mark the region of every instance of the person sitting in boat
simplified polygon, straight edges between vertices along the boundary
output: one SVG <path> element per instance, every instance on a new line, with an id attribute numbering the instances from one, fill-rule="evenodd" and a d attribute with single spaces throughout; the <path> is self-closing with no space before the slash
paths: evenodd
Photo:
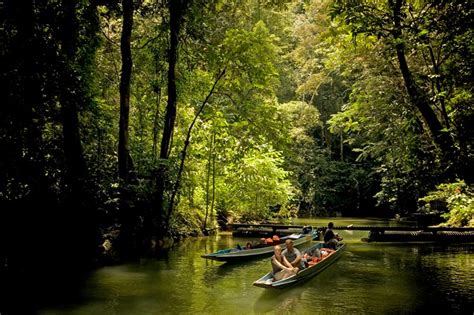
<path id="1" fill-rule="evenodd" d="M 302 259 L 305 265 L 305 266 L 309 266 L 313 265 L 321 260 L 321 252 L 319 248 L 314 248 L 314 249 L 304 254 Z"/>
<path id="2" fill-rule="evenodd" d="M 332 249 L 336 249 L 338 245 L 339 241 L 343 240 L 342 239 L 338 234 L 333 232 L 333 228 L 334 226 L 333 222 L 329 222 L 328 224 L 328 228 L 326 230 L 324 234 L 324 240 L 325 246 Z"/>
<path id="3" fill-rule="evenodd" d="M 282 256 L 282 250 L 279 244 L 274 247 L 274 254 L 271 259 L 272 269 L 272 273 L 274 281 L 277 281 L 286 278 L 295 274 L 298 272 L 298 268 L 294 268 L 287 260 L 283 254 Z"/>
<path id="4" fill-rule="evenodd" d="M 245 249 L 248 249 L 246 250 L 251 249 L 252 249 L 252 243 L 248 242 L 246 245 Z"/>
<path id="5" fill-rule="evenodd" d="M 321 254 L 321 259 L 323 259 L 330 255 L 331 253 L 335 252 L 335 250 L 330 248 L 321 248 L 320 252 Z"/>
<path id="6" fill-rule="evenodd" d="M 252 245 L 252 248 L 258 248 L 267 247 L 268 245 L 266 243 L 266 238 L 260 238 L 259 242 Z"/>
<path id="7" fill-rule="evenodd" d="M 318 263 L 323 260 L 335 251 L 337 251 L 329 248 L 316 248 L 316 249 L 310 252 L 304 254 L 302 259 L 306 266 L 310 267 Z"/>
<path id="8" fill-rule="evenodd" d="M 282 254 L 286 259 L 293 267 L 302 269 L 306 267 L 305 266 L 302 260 L 302 256 L 299 250 L 294 247 L 293 242 L 290 238 L 285 241 L 286 247 L 285 251 L 284 249 L 282 253 Z"/>

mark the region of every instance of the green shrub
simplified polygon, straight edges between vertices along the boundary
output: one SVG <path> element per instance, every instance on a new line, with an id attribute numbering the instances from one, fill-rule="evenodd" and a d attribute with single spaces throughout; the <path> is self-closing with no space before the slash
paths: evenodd
<path id="1" fill-rule="evenodd" d="M 443 218 L 447 219 L 446 225 L 453 226 L 474 226 L 474 194 L 472 190 L 472 186 L 467 185 L 464 181 L 461 180 L 453 183 L 445 183 L 438 185 L 436 190 L 431 192 L 426 196 L 418 200 L 426 202 L 428 207 L 430 202 L 439 201 L 445 202 L 448 212 L 441 214 Z"/>

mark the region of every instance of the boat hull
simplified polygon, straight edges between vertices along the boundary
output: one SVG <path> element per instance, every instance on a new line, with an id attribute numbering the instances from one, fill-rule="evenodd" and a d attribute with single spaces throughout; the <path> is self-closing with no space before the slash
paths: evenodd
<path id="1" fill-rule="evenodd" d="M 272 255 L 274 251 L 274 246 L 267 246 L 267 247 L 245 250 L 241 250 L 233 252 L 223 253 L 212 253 L 201 256 L 202 258 L 219 261 L 233 262 L 234 261 L 248 260 L 250 259 L 259 258 Z M 313 239 L 317 238 L 318 234 L 315 230 L 311 233 L 305 235 L 301 238 L 293 240 L 294 246 L 300 246 L 312 241 Z M 286 248 L 285 244 L 281 243 L 280 245 L 282 249 Z"/>
<path id="2" fill-rule="evenodd" d="M 259 287 L 269 289 L 281 289 L 289 287 L 310 279 L 318 274 L 324 270 L 337 260 L 341 255 L 347 246 L 343 243 L 335 252 L 315 265 L 309 267 L 302 270 L 297 274 L 293 276 L 277 281 L 271 281 L 273 278 L 271 271 L 264 276 L 253 283 L 253 285 Z M 322 247 L 321 243 L 313 246 L 310 249 L 317 247 Z"/>

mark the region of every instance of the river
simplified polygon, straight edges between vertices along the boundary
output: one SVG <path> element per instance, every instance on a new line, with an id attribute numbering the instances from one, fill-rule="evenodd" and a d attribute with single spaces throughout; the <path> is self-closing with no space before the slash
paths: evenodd
<path id="1" fill-rule="evenodd" d="M 40 310 L 40 314 L 400 314 L 405 314 L 426 312 L 438 314 L 474 314 L 474 245 L 399 244 L 363 243 L 360 239 L 367 236 L 367 231 L 337 231 L 348 245 L 340 259 L 319 275 L 299 286 L 280 291 L 257 288 L 251 283 L 270 270 L 269 258 L 265 258 L 237 264 L 229 264 L 201 259 L 201 254 L 240 244 L 244 245 L 248 239 L 225 235 L 188 239 L 175 246 L 161 258 L 116 266 L 103 267 L 89 274 L 80 287 L 73 291 L 75 296 L 68 298 L 67 302 L 60 300 Z M 395 222 L 371 219 L 332 218 L 336 226 L 349 224 L 360 225 L 395 225 Z M 314 226 L 326 226 L 329 219 L 296 219 L 293 224 L 310 224 Z"/>

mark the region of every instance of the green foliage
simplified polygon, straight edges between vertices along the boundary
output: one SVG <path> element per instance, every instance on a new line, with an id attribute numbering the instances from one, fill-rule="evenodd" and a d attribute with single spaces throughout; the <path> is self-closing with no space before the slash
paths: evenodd
<path id="1" fill-rule="evenodd" d="M 198 208 L 193 208 L 186 204 L 180 203 L 175 214 L 172 217 L 170 223 L 170 236 L 174 238 L 180 238 L 188 236 L 199 236 L 202 232 L 202 222 L 204 218 L 204 214 L 202 210 Z M 210 229 L 216 228 L 216 223 L 214 221 L 206 226 Z"/>
<path id="2" fill-rule="evenodd" d="M 260 150 L 251 150 L 238 162 L 226 168 L 223 186 L 218 188 L 219 192 L 217 196 L 226 207 L 234 212 L 241 213 L 248 218 L 263 218 L 268 216 L 272 207 L 286 208 L 292 195 L 292 187 L 287 178 L 289 173 L 281 168 L 283 161 L 282 157 L 276 152 L 262 147 Z"/>
<path id="3" fill-rule="evenodd" d="M 463 171 L 465 165 L 472 161 L 472 153 L 468 153 L 466 134 L 471 132 L 466 125 L 455 122 L 452 118 L 455 112 L 459 112 L 449 105 L 452 99 L 456 99 L 458 90 L 467 84 L 471 86 L 465 74 L 472 75 L 472 66 L 464 63 L 465 58 L 471 59 L 472 49 L 467 48 L 468 43 L 472 43 L 472 36 L 468 39 L 472 31 L 468 21 L 472 19 L 474 8 L 470 2 L 466 1 L 441 2 L 431 1 L 424 2 L 412 1 L 390 2 L 386 3 L 369 1 L 335 1 L 332 7 L 332 17 L 341 23 L 346 23 L 358 44 L 369 36 L 377 37 L 379 46 L 386 48 L 384 54 L 388 58 L 399 56 L 401 46 L 407 55 L 407 69 L 404 75 L 406 84 L 406 76 L 409 70 L 413 77 L 414 83 L 417 87 L 417 92 L 411 92 L 411 102 L 406 102 L 413 108 L 416 103 L 413 99 L 425 98 L 430 100 L 426 104 L 435 114 L 431 120 L 438 120 L 443 133 L 448 133 L 455 141 L 455 145 L 448 149 L 444 148 L 434 154 L 445 164 L 445 176 L 450 176 L 450 172 L 455 173 L 459 176 L 466 176 Z M 424 128 L 436 134 L 441 130 L 432 130 L 427 120 L 426 112 L 420 109 L 417 114 L 423 118 Z M 463 107 L 461 116 L 465 118 L 472 117 L 471 110 Z M 394 17 L 394 10 L 399 10 L 400 26 L 396 27 Z M 397 9 L 395 3 L 400 3 L 401 7 Z M 458 152 L 458 147 L 462 148 L 464 152 Z M 434 136 L 435 143 L 440 136 Z M 446 155 L 450 160 L 446 162 Z"/>
<path id="4" fill-rule="evenodd" d="M 42 245 L 27 252 L 8 251 L 1 256 L 12 262 L 12 270 L 27 270 L 26 261 L 31 266 L 31 257 L 49 257 L 38 263 L 42 271 L 53 269 L 68 262 L 71 269 L 91 261 L 96 252 L 98 238 L 97 209 L 107 198 L 102 185 L 107 182 L 100 175 L 108 174 L 106 170 L 98 176 L 97 169 L 106 167 L 102 165 L 96 169 L 92 166 L 94 157 L 87 153 L 82 143 L 91 141 L 91 133 L 83 132 L 96 107 L 95 94 L 95 55 L 100 42 L 98 34 L 98 18 L 92 1 L 65 1 L 16 2 L 11 0 L 2 2 L 2 46 L 0 52 L 3 67 L 0 76 L 5 96 L 0 111 L 0 146 L 3 152 L 0 163 L 0 229 L 9 243 L 7 248 L 18 248 L 34 239 Z"/>
<path id="5" fill-rule="evenodd" d="M 415 212 L 417 199 L 428 191 L 432 186 L 457 172 L 469 180 L 466 167 L 472 159 L 472 150 L 467 143 L 471 142 L 471 129 L 464 124 L 472 118 L 472 112 L 461 99 L 466 91 L 461 87 L 467 82 L 450 69 L 449 63 L 457 59 L 461 49 L 456 37 L 468 34 L 468 28 L 461 27 L 466 21 L 465 17 L 473 13 L 472 6 L 465 3 L 457 7 L 451 3 L 426 2 L 421 5 L 415 1 L 402 2 L 401 13 L 403 21 L 400 29 L 394 28 L 392 7 L 386 4 L 369 1 L 335 1 L 331 8 L 331 14 L 340 31 L 348 30 L 346 37 L 350 37 L 355 46 L 339 46 L 337 56 L 345 59 L 341 62 L 332 58 L 330 63 L 331 69 L 344 69 L 341 75 L 352 82 L 350 98 L 339 113 L 334 114 L 329 122 L 332 133 L 344 132 L 346 142 L 358 156 L 357 161 L 374 161 L 374 171 L 381 176 L 380 191 L 375 195 L 380 205 L 398 212 Z M 406 94 L 405 84 L 399 74 L 398 63 L 389 61 L 396 57 L 395 47 L 402 44 L 408 53 L 408 66 L 414 76 L 417 85 L 422 88 L 417 93 L 427 95 L 445 133 L 449 133 L 461 150 L 456 148 L 444 153 L 434 146 L 426 121 Z M 452 15 L 455 31 L 443 23 Z M 458 113 L 462 119 L 457 123 L 453 119 Z M 462 71 L 470 71 L 470 66 L 464 65 Z M 349 63 L 347 57 L 356 60 L 356 64 Z M 451 105 L 454 101 L 457 105 L 458 111 Z M 393 38 L 395 33 L 400 32 L 399 37 Z M 445 157 L 447 153 L 450 157 L 448 162 Z M 463 62 L 455 62 L 458 66 Z M 471 53 L 464 51 L 467 56 Z"/>
<path id="6" fill-rule="evenodd" d="M 218 219 L 224 221 L 230 216 L 244 220 L 303 215 L 386 215 L 414 212 L 419 198 L 454 174 L 466 181 L 439 186 L 439 191 L 425 198 L 443 199 L 450 210 L 446 215 L 449 224 L 468 224 L 472 215 L 472 195 L 468 170 L 474 156 L 472 64 L 472 4 L 468 1 L 403 1 L 401 30 L 395 29 L 390 2 L 364 1 L 276 1 L 244 0 L 190 1 L 182 21 L 176 72 L 178 101 L 169 159 L 162 161 L 158 156 L 168 95 L 167 84 L 169 38 L 169 11 L 164 3 L 153 1 L 136 2 L 132 40 L 133 69 L 130 95 L 130 154 L 133 166 L 129 186 L 121 192 L 117 172 L 121 19 L 119 2 L 89 1 L 16 3 L 10 0 L 6 2 L 5 43 L 1 53 L 7 67 L 1 74 L 7 90 L 7 105 L 0 109 L 0 143 L 5 152 L 0 162 L 0 202 L 13 209 L 20 205 L 44 204 L 53 210 L 40 222 L 47 222 L 52 217 L 67 218 L 66 205 L 74 189 L 68 182 L 63 110 L 68 103 L 77 110 L 80 145 L 85 163 L 84 180 L 85 194 L 78 198 L 90 212 L 76 214 L 85 221 L 99 223 L 101 231 L 117 230 L 120 216 L 129 215 L 136 248 L 140 247 L 145 226 L 155 206 L 156 181 L 160 163 L 166 163 L 165 203 L 174 187 L 188 130 L 221 70 L 226 72 L 196 119 L 189 143 L 175 211 L 171 217 L 168 234 L 177 237 L 215 229 Z M 442 134 L 449 135 L 454 144 L 448 163 L 430 133 L 428 126 L 408 95 L 397 61 L 396 47 L 404 48 L 414 82 L 441 124 Z M 130 213 L 119 211 L 123 199 Z M 27 215 L 36 219 L 40 213 L 31 210 Z"/>
<path id="7" fill-rule="evenodd" d="M 474 196 L 473 187 L 466 184 L 463 180 L 451 183 L 444 183 L 436 186 L 436 190 L 429 192 L 425 197 L 418 199 L 427 203 L 426 206 L 428 212 L 430 209 L 430 203 L 437 201 L 445 203 L 448 211 L 441 216 L 447 220 L 446 225 L 451 226 L 474 226 Z"/>
<path id="8" fill-rule="evenodd" d="M 277 39 L 274 35 L 269 32 L 263 21 L 258 21 L 251 31 L 239 29 L 232 29 L 226 32 L 226 36 L 223 42 L 224 58 L 228 62 L 227 67 L 228 75 L 235 80 L 230 81 L 231 86 L 240 90 L 244 93 L 254 89 L 264 90 L 274 87 L 275 78 L 277 74 L 274 63 L 278 53 L 278 49 L 276 45 Z"/>
<path id="9" fill-rule="evenodd" d="M 379 204 L 387 207 L 394 211 L 403 212 L 414 211 L 417 199 L 434 180 L 437 174 L 435 165 L 440 162 L 433 156 L 432 147 L 429 139 L 424 135 L 420 133 L 421 127 L 418 119 L 403 95 L 403 89 L 391 70 L 380 71 L 383 66 L 371 60 L 373 67 L 368 67 L 362 72 L 358 72 L 358 79 L 353 85 L 348 104 L 344 106 L 342 111 L 332 116 L 328 123 L 332 132 L 343 132 L 345 136 L 345 142 L 351 146 L 353 152 L 357 154 L 356 161 L 375 161 L 374 171 L 381 176 L 380 191 L 375 195 Z M 364 51 L 365 55 L 371 51 Z"/>

